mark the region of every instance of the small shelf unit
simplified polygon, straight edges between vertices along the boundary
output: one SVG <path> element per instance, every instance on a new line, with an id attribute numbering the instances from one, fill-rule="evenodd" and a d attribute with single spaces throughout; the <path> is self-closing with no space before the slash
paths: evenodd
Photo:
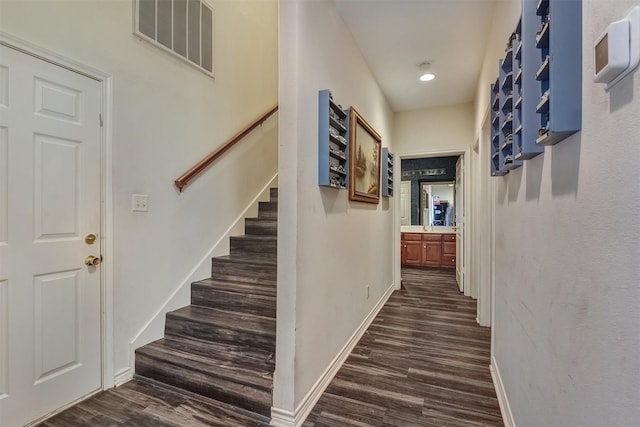
<path id="1" fill-rule="evenodd" d="M 382 164 L 382 179 L 381 186 L 382 196 L 387 197 L 393 197 L 394 170 L 393 157 L 393 153 L 391 153 L 387 147 L 383 147 L 381 160 Z"/>
<path id="2" fill-rule="evenodd" d="M 537 28 L 535 38 L 536 53 L 532 64 L 538 86 L 536 109 L 538 116 L 538 124 L 536 143 L 540 145 L 554 145 L 581 129 L 582 103 L 582 0 L 523 0 L 523 13 Z M 533 5 L 526 5 L 529 1 Z"/>
<path id="3" fill-rule="evenodd" d="M 500 164 L 499 168 L 504 171 L 508 171 L 522 166 L 522 161 L 514 158 L 513 148 L 514 146 L 514 140 L 519 137 L 513 132 L 519 124 L 519 119 L 515 105 L 520 95 L 518 90 L 518 86 L 513 78 L 520 71 L 519 60 L 514 58 L 514 54 L 518 49 L 520 45 L 520 36 L 516 31 L 510 36 L 504 58 L 499 62 L 499 78 L 502 83 L 500 90 L 502 118 L 500 141 Z"/>
<path id="4" fill-rule="evenodd" d="M 517 25 L 515 31 L 519 35 L 521 50 L 520 58 L 518 64 L 520 77 L 515 84 L 514 91 L 518 93 L 518 99 L 514 105 L 514 114 L 517 118 L 513 149 L 514 160 L 526 160 L 531 159 L 544 152 L 544 148 L 536 144 L 539 116 L 536 112 L 536 106 L 539 99 L 539 89 L 540 83 L 536 79 L 535 75 L 538 70 L 536 58 L 538 53 L 535 43 L 535 39 L 539 26 L 536 20 L 536 11 L 537 1 L 523 0 L 522 5 L 522 16 Z"/>
<path id="5" fill-rule="evenodd" d="M 501 139 L 502 134 L 501 129 L 503 119 L 500 107 L 500 90 L 499 86 L 501 82 L 497 79 L 490 87 L 491 93 L 491 114 L 493 118 L 491 125 L 491 176 L 502 176 L 509 172 L 500 168 L 501 162 L 501 150 L 500 148 L 502 144 Z"/>
<path id="6" fill-rule="evenodd" d="M 348 110 L 343 110 L 341 106 L 335 103 L 329 90 L 320 90 L 319 95 L 319 116 L 318 145 L 319 151 L 318 178 L 320 186 L 338 189 L 346 189 L 348 185 L 348 137 L 349 119 Z"/>

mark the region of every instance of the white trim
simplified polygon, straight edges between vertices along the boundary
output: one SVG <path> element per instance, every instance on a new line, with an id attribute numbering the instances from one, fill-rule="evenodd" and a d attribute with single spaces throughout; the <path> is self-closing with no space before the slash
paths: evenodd
<path id="1" fill-rule="evenodd" d="M 207 252 L 203 255 L 201 259 L 182 281 L 166 299 L 162 305 L 153 313 L 149 319 L 129 343 L 129 367 L 133 370 L 135 358 L 134 355 L 135 349 L 161 338 L 164 328 L 165 316 L 167 312 L 180 308 L 188 304 L 182 297 L 190 295 L 190 286 L 192 282 L 202 279 L 202 274 L 203 268 L 210 272 L 211 257 L 221 253 L 222 244 L 227 244 L 230 236 L 239 232 L 238 227 L 242 226 L 242 222 L 250 213 L 252 208 L 257 212 L 258 202 L 269 194 L 269 190 L 277 179 L 278 174 L 276 173 L 257 194 Z M 228 255 L 228 250 L 224 252 Z"/>
<path id="2" fill-rule="evenodd" d="M 358 342 L 397 287 L 392 283 L 385 292 L 370 312 L 326 369 L 297 407 L 294 414 L 288 410 L 272 407 L 271 416 L 272 418 L 271 425 L 282 427 L 300 427 L 311 411 Z"/>
<path id="3" fill-rule="evenodd" d="M 271 409 L 271 421 L 269 425 L 279 427 L 290 427 L 296 425 L 295 420 L 295 414 L 291 411 L 273 407 Z"/>
<path id="4" fill-rule="evenodd" d="M 401 240 L 401 225 L 400 210 L 398 209 L 401 190 L 400 191 L 401 179 L 393 179 L 393 195 L 397 196 L 392 198 L 394 199 L 398 199 L 397 205 L 395 200 L 390 203 L 393 211 L 392 221 L 393 227 L 392 233 L 393 237 L 393 245 L 397 248 Z M 395 285 L 395 289 L 401 289 L 401 254 L 399 250 L 394 250 L 392 259 L 393 265 L 392 269 L 393 271 L 393 278 Z M 401 162 L 399 155 L 396 152 L 393 159 L 393 163 L 399 171 Z M 396 174 L 399 178 L 402 174 Z"/>
<path id="5" fill-rule="evenodd" d="M 129 367 L 128 367 L 124 369 L 115 374 L 114 379 L 114 387 L 118 387 L 124 384 L 129 381 L 133 378 L 133 370 Z"/>
<path id="6" fill-rule="evenodd" d="M 478 299 L 477 321 L 480 326 L 489 327 L 493 325 L 492 313 L 493 301 L 493 293 L 491 275 L 492 252 L 491 247 L 493 236 L 492 216 L 493 208 L 492 184 L 494 180 L 490 173 L 489 167 L 491 154 L 488 146 L 491 144 L 490 137 L 490 117 L 485 115 L 485 119 L 481 124 L 479 136 L 482 146 L 478 154 L 479 165 L 478 178 L 478 208 L 476 217 L 478 229 L 478 238 L 477 247 L 478 253 L 475 258 L 478 263 L 477 273 L 478 285 L 477 289 Z M 480 239 L 481 229 L 484 233 L 484 238 Z"/>
<path id="7" fill-rule="evenodd" d="M 111 172 L 112 152 L 112 76 L 104 72 L 12 35 L 0 30 L 0 44 L 86 77 L 101 83 L 101 110 L 103 124 L 101 128 L 101 207 L 101 250 L 104 260 L 101 270 L 101 297 L 102 389 L 113 387 L 114 353 L 113 326 L 113 245 L 112 239 L 113 233 L 112 210 L 112 176 Z"/>
<path id="8" fill-rule="evenodd" d="M 505 427 L 516 427 L 516 425 L 513 417 L 504 385 L 502 381 L 495 357 L 492 357 L 490 367 L 491 374 L 493 381 L 503 420 Z"/>

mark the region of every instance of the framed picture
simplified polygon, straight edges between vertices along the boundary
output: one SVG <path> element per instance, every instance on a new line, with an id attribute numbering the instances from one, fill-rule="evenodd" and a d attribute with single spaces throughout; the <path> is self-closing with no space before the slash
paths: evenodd
<path id="1" fill-rule="evenodd" d="M 349 200 L 378 204 L 380 197 L 380 178 L 381 138 L 378 134 L 352 106 L 350 110 L 349 131 Z"/>

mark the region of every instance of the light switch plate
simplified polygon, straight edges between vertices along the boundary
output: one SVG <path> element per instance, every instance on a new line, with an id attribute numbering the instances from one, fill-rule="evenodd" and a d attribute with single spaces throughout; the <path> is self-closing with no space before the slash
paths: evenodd
<path id="1" fill-rule="evenodd" d="M 138 194 L 132 194 L 132 211 L 135 212 L 147 212 L 148 210 L 148 201 L 149 197 L 148 195 Z"/>

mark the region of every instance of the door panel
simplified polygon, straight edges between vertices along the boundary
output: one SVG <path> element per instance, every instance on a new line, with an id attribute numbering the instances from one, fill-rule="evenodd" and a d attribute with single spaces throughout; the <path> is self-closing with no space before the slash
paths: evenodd
<path id="1" fill-rule="evenodd" d="M 401 181 L 400 186 L 400 217 L 401 225 L 411 225 L 411 200 L 410 189 L 411 181 Z"/>
<path id="2" fill-rule="evenodd" d="M 101 385 L 101 266 L 86 267 L 83 260 L 89 255 L 100 256 L 100 241 L 91 246 L 84 242 L 84 235 L 91 233 L 100 235 L 101 165 L 101 133 L 99 117 L 101 110 L 101 84 L 86 77 L 0 45 L 0 192 L 0 329 L 0 426 L 17 426 L 26 424 L 99 389 Z"/>
<path id="3" fill-rule="evenodd" d="M 465 261 L 463 255 L 463 238 L 465 225 L 464 210 L 464 160 L 463 156 L 460 156 L 456 164 L 455 204 L 456 228 L 456 243 L 457 241 L 455 264 L 456 262 L 456 278 L 460 291 L 464 292 L 464 270 L 463 266 Z"/>

